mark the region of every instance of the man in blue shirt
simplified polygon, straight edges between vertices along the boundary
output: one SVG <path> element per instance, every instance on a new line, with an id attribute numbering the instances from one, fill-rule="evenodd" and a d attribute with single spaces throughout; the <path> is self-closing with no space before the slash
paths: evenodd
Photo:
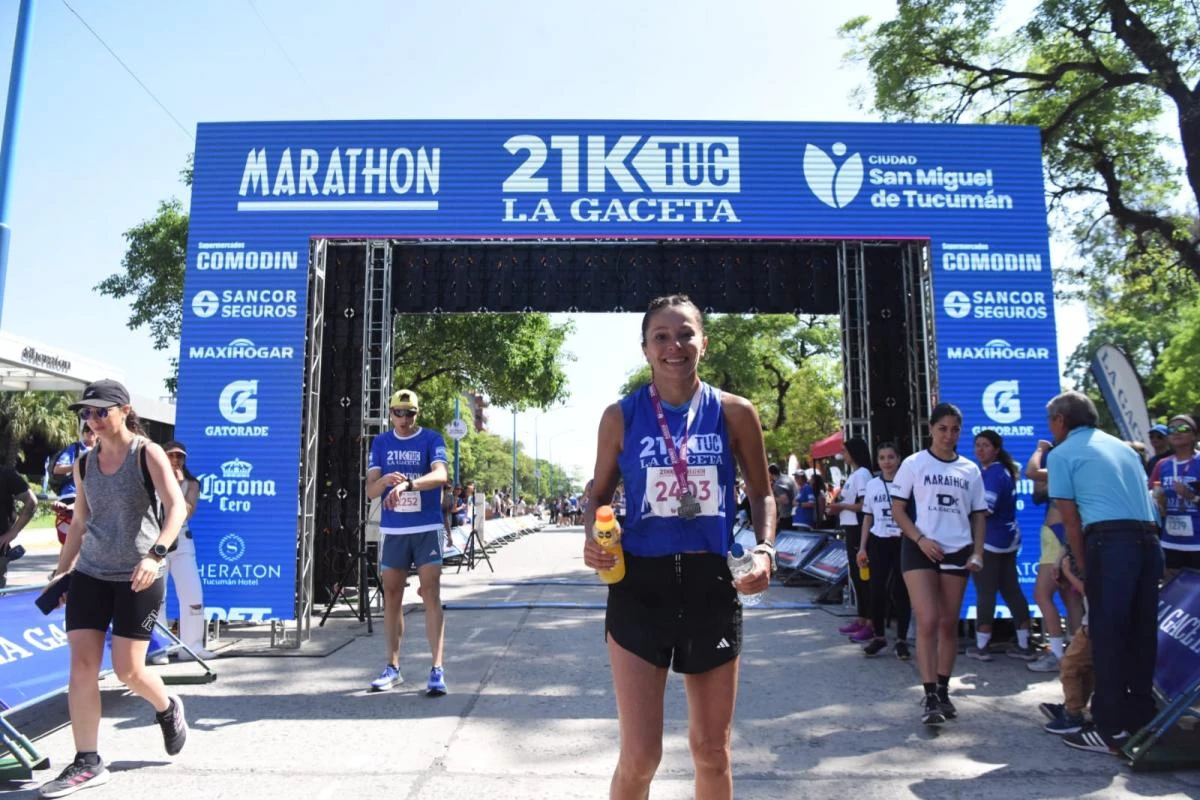
<path id="1" fill-rule="evenodd" d="M 1057 445 L 1048 455 L 1049 494 L 1061 512 L 1069 545 L 1083 577 L 1094 663 L 1095 689 L 1092 701 L 1093 725 L 1063 738 L 1066 744 L 1079 749 L 1118 754 L 1131 735 L 1152 720 L 1156 711 L 1152 688 L 1156 660 L 1158 584 L 1163 572 L 1163 558 L 1141 461 L 1136 452 L 1122 441 L 1097 429 L 1098 414 L 1091 400 L 1079 392 L 1066 392 L 1052 399 L 1047 407 L 1048 423 Z"/>
<path id="2" fill-rule="evenodd" d="M 415 392 L 405 389 L 393 394 L 390 401 L 391 430 L 375 437 L 371 446 L 367 475 L 367 496 L 371 499 L 382 497 L 380 524 L 380 564 L 384 595 L 384 614 L 388 660 L 387 666 L 370 687 L 375 691 L 384 691 L 403 681 L 399 669 L 400 642 L 404 632 L 403 593 L 410 569 L 417 572 L 425 613 L 425 626 L 432 657 L 432 666 L 426 693 L 432 697 L 446 694 L 443 666 L 444 614 L 440 598 L 443 527 L 441 495 L 448 478 L 446 447 L 440 434 L 418 426 L 419 400 Z"/>

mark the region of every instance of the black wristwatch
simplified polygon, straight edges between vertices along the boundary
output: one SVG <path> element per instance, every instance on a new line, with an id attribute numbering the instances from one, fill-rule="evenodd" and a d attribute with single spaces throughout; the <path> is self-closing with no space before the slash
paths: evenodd
<path id="1" fill-rule="evenodd" d="M 160 561 L 161 561 L 168 555 L 168 547 L 160 543 L 156 543 L 149 550 L 148 556 Z"/>

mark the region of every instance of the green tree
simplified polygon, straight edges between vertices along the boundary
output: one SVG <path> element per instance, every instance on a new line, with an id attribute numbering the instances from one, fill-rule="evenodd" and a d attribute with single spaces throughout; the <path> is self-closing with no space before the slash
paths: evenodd
<path id="1" fill-rule="evenodd" d="M 76 440 L 78 432 L 78 418 L 67 406 L 77 398 L 75 394 L 68 392 L 42 391 L 0 392 L 0 463 L 10 467 L 16 464 L 22 443 L 32 438 L 42 438 L 53 448 L 58 449 Z"/>
<path id="2" fill-rule="evenodd" d="M 1043 0 L 1027 23 L 1008 34 L 996 33 L 996 20 L 1004 4 L 995 0 L 900 0 L 896 18 L 873 27 L 867 17 L 852 18 L 841 30 L 853 43 L 849 58 L 868 64 L 875 87 L 870 106 L 889 120 L 1031 124 L 1041 127 L 1050 206 L 1085 244 L 1097 224 L 1110 221 L 1122 235 L 1120 245 L 1138 251 L 1155 246 L 1171 254 L 1173 264 L 1200 278 L 1200 242 L 1194 229 L 1195 205 L 1200 198 L 1200 15 L 1191 0 L 1146 0 L 1132 5 L 1124 0 Z M 1173 202 L 1185 185 L 1192 208 L 1182 212 Z M 1166 155 L 1166 148 L 1179 148 L 1184 166 L 1176 167 Z"/>
<path id="3" fill-rule="evenodd" d="M 453 418 L 455 397 L 460 398 L 460 412 L 467 420 L 472 415 L 464 393 L 475 390 L 488 396 L 491 404 L 520 410 L 533 407 L 545 408 L 568 397 L 565 365 L 573 357 L 562 349 L 572 324 L 554 325 L 545 313 L 520 314 L 449 314 L 403 315 L 398 317 L 393 348 L 395 369 L 394 386 L 415 389 L 421 397 L 425 425 L 442 427 Z"/>
<path id="4" fill-rule="evenodd" d="M 159 203 L 157 214 L 123 233 L 128 247 L 122 261 L 123 272 L 115 273 L 102 280 L 94 289 L 100 293 L 120 300 L 131 299 L 127 326 L 132 330 L 148 327 L 155 350 L 174 349 L 178 344 L 182 323 L 182 302 L 189 217 L 180 200 L 173 198 Z M 165 381 L 168 391 L 175 392 L 177 384 L 177 359 L 172 359 L 172 374 Z M 187 167 L 181 172 L 182 183 L 190 187 L 192 180 L 192 163 L 189 155 Z"/>

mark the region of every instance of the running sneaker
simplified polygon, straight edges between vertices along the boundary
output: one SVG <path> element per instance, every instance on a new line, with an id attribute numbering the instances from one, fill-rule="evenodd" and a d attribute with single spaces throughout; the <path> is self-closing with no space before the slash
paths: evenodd
<path id="1" fill-rule="evenodd" d="M 1061 717 L 1065 716 L 1065 708 L 1064 704 L 1058 703 L 1040 703 L 1038 706 L 1039 710 L 1051 721 L 1055 720 Z"/>
<path id="2" fill-rule="evenodd" d="M 869 644 L 863 650 L 864 657 L 873 658 L 878 656 L 889 647 L 886 639 L 876 638 L 872 638 Z"/>
<path id="3" fill-rule="evenodd" d="M 1083 727 L 1081 731 L 1063 736 L 1063 740 L 1066 745 L 1072 748 L 1118 756 L 1122 755 L 1122 747 L 1128 742 L 1130 734 L 1125 730 L 1113 735 L 1105 735 L 1093 725 Z"/>
<path id="4" fill-rule="evenodd" d="M 994 660 L 990 647 L 986 646 L 981 649 L 975 646 L 971 646 L 967 648 L 965 655 L 969 658 L 984 662 L 990 662 Z"/>
<path id="5" fill-rule="evenodd" d="M 939 707 L 943 714 L 948 721 L 957 717 L 957 710 L 949 697 L 947 689 L 939 688 L 936 695 Z"/>
<path id="6" fill-rule="evenodd" d="M 427 684 L 427 695 L 431 697 L 443 696 L 447 694 L 447 689 L 444 677 L 444 671 L 442 667 L 432 667 Z"/>
<path id="7" fill-rule="evenodd" d="M 1032 662 L 1040 657 L 1040 651 L 1028 645 L 1023 648 L 1016 644 L 1011 644 L 1006 651 L 1006 655 L 1011 658 Z"/>
<path id="8" fill-rule="evenodd" d="M 183 748 L 187 738 L 188 728 L 185 716 L 185 710 L 181 698 L 172 695 L 169 699 L 170 704 L 167 710 L 156 714 L 156 720 L 160 726 L 163 736 L 164 744 L 167 754 L 173 756 L 178 754 Z"/>
<path id="9" fill-rule="evenodd" d="M 168 652 L 165 650 L 161 650 L 147 657 L 147 663 L 154 666 L 164 666 L 170 664 Z"/>
<path id="10" fill-rule="evenodd" d="M 1049 722 L 1044 725 L 1044 730 L 1052 734 L 1061 735 L 1075 734 L 1081 732 L 1085 724 L 1085 718 L 1081 715 L 1074 717 L 1064 715 Z"/>
<path id="11" fill-rule="evenodd" d="M 897 641 L 894 648 L 897 659 L 901 661 L 909 661 L 911 657 L 911 653 L 909 645 L 906 641 L 900 640 L 902 641 Z"/>
<path id="12" fill-rule="evenodd" d="M 848 635 L 856 633 L 863 627 L 864 627 L 866 623 L 858 620 L 854 620 L 849 623 L 838 628 L 838 633 Z"/>
<path id="13" fill-rule="evenodd" d="M 79 790 L 99 786 L 107 783 L 111 775 L 101 760 L 95 764 L 87 764 L 81 757 L 77 757 L 75 761 L 64 769 L 57 778 L 42 785 L 39 790 L 39 798 L 57 798 L 69 795 Z"/>
<path id="14" fill-rule="evenodd" d="M 1060 660 L 1052 651 L 1047 650 L 1035 660 L 1026 665 L 1028 670 L 1039 673 L 1045 673 L 1058 672 L 1060 667 Z"/>
<path id="15" fill-rule="evenodd" d="M 937 695 L 933 693 L 927 694 L 922 702 L 922 715 L 921 719 L 923 724 L 932 726 L 944 724 L 946 720 L 944 713 L 941 709 Z"/>
<path id="16" fill-rule="evenodd" d="M 388 690 L 399 684 L 403 683 L 403 679 L 398 668 L 389 664 L 385 668 L 377 678 L 371 682 L 370 687 L 371 691 L 379 692 Z"/>
<path id="17" fill-rule="evenodd" d="M 864 643 L 873 640 L 875 637 L 872 626 L 868 624 L 859 629 L 849 637 L 850 641 L 854 643 Z"/>

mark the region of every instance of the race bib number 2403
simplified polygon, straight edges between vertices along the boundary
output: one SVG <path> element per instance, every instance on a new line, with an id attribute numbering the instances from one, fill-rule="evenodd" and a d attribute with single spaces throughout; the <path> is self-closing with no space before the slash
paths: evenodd
<path id="1" fill-rule="evenodd" d="M 652 467 L 647 469 L 646 484 L 646 499 L 649 510 L 648 516 L 671 517 L 678 516 L 680 497 L 686 489 L 680 486 L 672 467 Z M 700 505 L 699 516 L 715 516 L 719 513 L 720 489 L 716 466 L 689 466 L 688 471 L 688 488 Z"/>

